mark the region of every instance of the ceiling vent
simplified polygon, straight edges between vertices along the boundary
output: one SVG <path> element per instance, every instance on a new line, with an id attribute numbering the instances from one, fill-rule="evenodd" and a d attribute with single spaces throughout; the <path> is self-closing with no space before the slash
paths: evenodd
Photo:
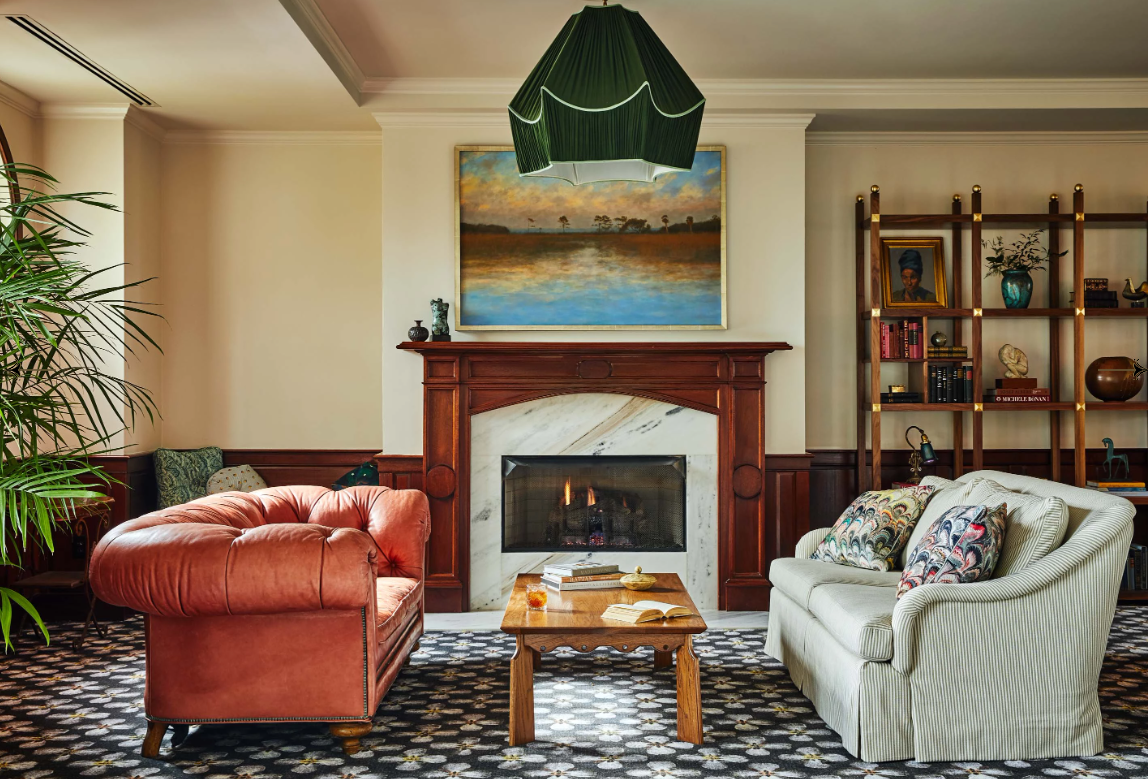
<path id="1" fill-rule="evenodd" d="M 124 82 L 100 66 L 71 45 L 29 16 L 9 14 L 5 16 L 8 20 L 45 44 L 74 62 L 125 96 L 138 106 L 145 107 L 154 107 L 159 105 L 139 91 Z"/>

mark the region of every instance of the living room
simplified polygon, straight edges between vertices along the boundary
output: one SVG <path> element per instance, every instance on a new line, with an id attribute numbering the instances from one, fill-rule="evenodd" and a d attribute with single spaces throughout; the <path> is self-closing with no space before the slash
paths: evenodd
<path id="1" fill-rule="evenodd" d="M 5 440 L 0 507 L 0 620 L 5 644 L 0 774 L 18 776 L 733 776 L 1137 776 L 1148 762 L 1143 629 L 1148 598 L 1148 392 L 1144 388 L 1148 277 L 1148 68 L 1141 41 L 1148 8 L 1132 0 L 822 3 L 728 0 L 587 5 L 519 0 L 0 1 L 0 238 Z"/>

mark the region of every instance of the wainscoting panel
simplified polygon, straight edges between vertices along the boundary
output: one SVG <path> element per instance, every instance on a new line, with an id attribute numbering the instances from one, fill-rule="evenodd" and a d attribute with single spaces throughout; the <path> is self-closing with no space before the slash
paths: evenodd
<path id="1" fill-rule="evenodd" d="M 252 449 L 246 450 L 224 449 L 224 466 L 229 467 L 244 464 L 251 465 L 270 486 L 307 485 L 330 486 L 348 471 L 374 459 L 377 453 L 373 450 L 274 450 Z"/>

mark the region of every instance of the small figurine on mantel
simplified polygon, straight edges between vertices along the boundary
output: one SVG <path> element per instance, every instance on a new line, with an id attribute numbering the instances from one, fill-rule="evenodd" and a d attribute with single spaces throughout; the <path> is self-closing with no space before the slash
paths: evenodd
<path id="1" fill-rule="evenodd" d="M 441 297 L 430 301 L 433 317 L 431 332 L 431 342 L 451 342 L 451 337 L 447 317 L 449 304 L 444 302 Z"/>
<path id="2" fill-rule="evenodd" d="M 1012 379 L 1021 379 L 1027 377 L 1029 367 L 1026 354 L 1021 350 L 1011 344 L 1005 343 L 998 352 L 998 357 L 1006 369 L 1005 378 Z"/>

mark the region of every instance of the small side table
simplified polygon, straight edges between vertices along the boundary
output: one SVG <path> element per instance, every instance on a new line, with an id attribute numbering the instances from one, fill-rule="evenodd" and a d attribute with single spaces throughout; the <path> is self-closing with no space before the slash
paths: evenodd
<path id="1" fill-rule="evenodd" d="M 73 643 L 74 648 L 81 648 L 91 627 L 102 639 L 107 633 L 95 617 L 96 598 L 89 585 L 88 570 L 93 547 L 110 523 L 111 510 L 114 500 L 110 497 L 82 501 L 77 503 L 75 514 L 70 517 L 57 517 L 57 522 L 67 525 L 72 536 L 82 534 L 85 544 L 83 568 L 78 571 L 46 571 L 18 580 L 10 586 L 26 591 L 30 601 L 34 592 L 49 590 L 61 590 L 80 591 L 88 601 L 88 610 L 81 635 Z M 25 612 L 16 633 L 17 637 L 22 632 L 27 616 Z"/>

